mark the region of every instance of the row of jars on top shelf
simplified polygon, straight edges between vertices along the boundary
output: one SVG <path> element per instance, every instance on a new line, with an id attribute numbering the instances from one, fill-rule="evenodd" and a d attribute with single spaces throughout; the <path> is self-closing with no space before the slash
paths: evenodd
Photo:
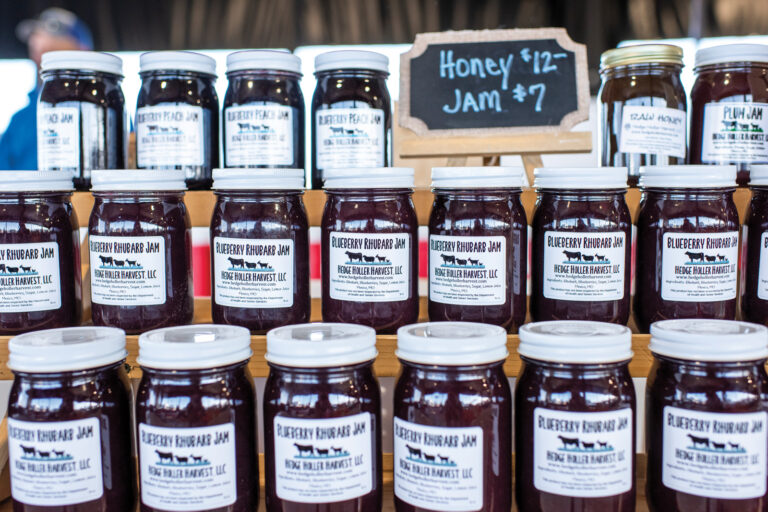
<path id="1" fill-rule="evenodd" d="M 215 88 L 216 62 L 209 56 L 191 52 L 168 51 L 143 53 L 140 57 L 141 84 L 134 123 L 136 136 L 136 164 L 140 169 L 184 170 L 186 183 L 190 189 L 210 189 L 212 169 L 219 166 L 305 168 L 305 105 L 300 85 L 301 59 L 287 51 L 249 50 L 231 53 L 227 59 L 228 86 L 221 113 Z M 82 51 L 60 51 L 43 54 L 41 65 L 42 86 L 37 109 L 38 169 L 73 172 L 78 190 L 89 190 L 93 169 L 120 169 L 128 166 L 128 124 L 122 88 L 122 59 L 111 54 Z M 342 50 L 320 54 L 315 61 L 316 88 L 312 101 L 312 188 L 321 188 L 321 171 L 337 167 L 378 167 L 392 165 L 391 104 L 387 87 L 388 57 L 371 51 Z M 219 135 L 224 149 L 220 165 Z"/>
<path id="2" fill-rule="evenodd" d="M 266 510 L 316 512 L 350 510 L 382 511 L 382 432 L 392 431 L 395 511 L 402 512 L 509 512 L 514 495 L 519 512 L 557 512 L 581 510 L 634 512 L 636 503 L 636 432 L 642 418 L 628 366 L 632 355 L 631 331 L 625 326 L 593 322 L 554 321 L 527 324 L 521 328 L 519 351 L 524 363 L 513 394 L 503 364 L 508 355 L 506 331 L 498 326 L 463 322 L 413 324 L 399 328 L 396 353 L 403 366 L 395 386 L 391 422 L 383 421 L 381 392 L 372 365 L 377 355 L 375 330 L 352 324 L 308 324 L 285 326 L 269 331 L 265 356 L 270 368 L 262 401 Z M 15 512 L 134 512 L 136 499 L 133 454 L 137 453 L 141 512 L 206 511 L 256 512 L 259 501 L 257 403 L 247 361 L 253 356 L 248 329 L 234 326 L 196 325 L 154 330 L 140 335 L 138 360 L 142 373 L 134 404 L 126 372 L 125 332 L 114 328 L 82 327 L 36 331 L 11 338 L 8 365 L 14 373 L 8 412 L 8 447 L 12 494 Z M 657 322 L 652 325 L 650 348 L 655 357 L 645 394 L 646 501 L 651 512 L 688 512 L 702 510 L 763 511 L 768 503 L 768 374 L 768 330 L 765 326 L 735 321 L 687 319 Z"/>
<path id="3" fill-rule="evenodd" d="M 134 332 L 191 322 L 193 314 L 189 217 L 183 200 L 184 172 L 127 170 L 93 172 L 94 205 L 88 227 L 92 323 L 111 326 Z M 645 332 L 653 321 L 677 318 L 736 318 L 740 251 L 739 219 L 733 198 L 737 170 L 732 166 L 644 167 L 641 180 L 644 195 L 638 215 L 634 312 L 638 327 Z M 302 169 L 222 169 L 214 171 L 217 200 L 210 225 L 212 278 L 212 317 L 215 323 L 241 325 L 259 333 L 278 326 L 308 321 L 310 313 L 308 223 L 302 200 Z M 632 223 L 625 200 L 627 169 L 605 168 L 536 169 L 535 185 L 540 193 L 532 223 L 531 317 L 535 320 L 588 320 L 627 324 L 631 310 Z M 495 324 L 515 333 L 526 319 L 527 221 L 520 199 L 523 173 L 515 168 L 434 168 L 434 201 L 429 224 L 429 318 L 433 321 L 471 321 Z M 417 320 L 419 311 L 416 213 L 412 202 L 413 170 L 408 168 L 336 169 L 326 173 L 327 200 L 322 221 L 322 320 L 361 324 L 386 334 Z M 65 172 L 1 172 L 0 257 L 0 329 L 7 334 L 48 327 L 76 325 L 80 322 L 81 278 L 77 224 L 69 199 L 73 183 Z M 743 234 L 742 317 L 756 323 L 768 323 L 768 166 L 753 166 L 753 199 Z"/>

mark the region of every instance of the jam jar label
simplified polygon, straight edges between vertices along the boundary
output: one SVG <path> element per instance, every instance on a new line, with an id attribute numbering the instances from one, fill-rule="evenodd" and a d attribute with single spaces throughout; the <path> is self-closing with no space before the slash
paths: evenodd
<path id="1" fill-rule="evenodd" d="M 766 430 L 768 423 L 768 412 L 742 413 L 709 413 L 664 406 L 663 422 L 662 483 L 668 488 L 693 495 L 711 498 L 744 499 L 763 497 L 766 492 L 768 437 Z"/>
<path id="2" fill-rule="evenodd" d="M 546 231 L 544 235 L 544 269 L 542 279 L 544 297 L 550 299 L 576 301 L 594 301 L 621 300 L 624 296 L 626 265 L 625 259 L 627 239 L 624 232 L 593 232 L 587 233 Z"/>
<path id="3" fill-rule="evenodd" d="M 108 305 L 133 306 L 159 305 L 166 303 L 166 264 L 165 241 L 163 236 L 143 237 L 115 237 L 90 235 L 89 241 L 91 284 L 91 295 L 93 303 Z"/>
<path id="4" fill-rule="evenodd" d="M 55 507 L 79 504 L 99 499 L 103 496 L 104 485 L 102 471 L 102 446 L 99 419 L 95 418 L 58 422 L 28 422 L 8 418 L 8 449 L 11 478 L 11 492 L 14 499 L 28 505 Z"/>
<path id="5" fill-rule="evenodd" d="M 385 165 L 386 142 L 385 138 L 386 122 L 384 111 L 380 109 L 360 108 L 333 108 L 316 111 L 316 149 L 317 169 L 324 169 L 346 167 L 380 167 Z"/>
<path id="6" fill-rule="evenodd" d="M 613 496 L 630 491 L 633 484 L 633 419 L 632 410 L 628 408 L 605 412 L 573 412 L 536 408 L 534 414 L 533 462 L 534 486 L 541 491 L 564 496 L 588 498 Z"/>
<path id="7" fill-rule="evenodd" d="M 195 511 L 229 506 L 236 502 L 236 462 L 235 429 L 232 423 L 196 428 L 170 428 L 151 426 L 140 422 L 138 436 L 138 445 L 140 464 L 141 504 L 166 511 Z"/>
<path id="8" fill-rule="evenodd" d="M 14 244 L 0 244 L 0 313 L 9 313 L 54 310 L 61 307 L 61 287 L 59 253 L 58 243 L 53 242 Z"/>
<path id="9" fill-rule="evenodd" d="M 76 170 L 80 168 L 80 115 L 79 102 L 65 102 L 55 107 L 49 107 L 40 105 L 37 111 L 37 132 L 38 170 L 50 170 L 69 169 Z"/>
<path id="10" fill-rule="evenodd" d="M 268 308 L 289 307 L 293 306 L 294 288 L 294 242 L 290 239 L 247 239 L 215 237 L 213 245 L 213 258 L 215 286 L 214 300 L 218 305 L 241 308 Z"/>
<path id="11" fill-rule="evenodd" d="M 155 106 L 140 107 L 135 115 L 136 131 L 137 162 L 139 168 L 191 166 L 199 166 L 204 164 L 205 132 L 205 113 L 202 107 L 183 104 L 168 103 Z"/>
<path id="12" fill-rule="evenodd" d="M 364 234 L 331 232 L 329 236 L 329 268 L 330 298 L 337 300 L 345 300 L 363 302 L 385 302 L 407 300 L 410 295 L 410 281 L 411 277 L 410 258 L 412 249 L 410 233 Z"/>
<path id="13" fill-rule="evenodd" d="M 429 299 L 438 303 L 479 306 L 504 304 L 507 299 L 507 268 L 506 238 L 502 236 L 488 237 L 453 236 L 429 235 Z"/>
<path id="14" fill-rule="evenodd" d="M 722 102 L 720 103 L 709 103 L 704 106 L 704 115 L 702 133 L 702 148 L 701 159 L 702 163 L 763 162 L 768 162 L 768 103 L 746 103 Z"/>
<path id="15" fill-rule="evenodd" d="M 337 502 L 354 499 L 370 493 L 374 486 L 373 431 L 374 427 L 372 415 L 367 412 L 351 416 L 326 419 L 301 419 L 278 416 L 274 417 L 275 475 L 275 492 L 280 499 L 294 502 L 315 504 Z"/>
<path id="16" fill-rule="evenodd" d="M 760 244 L 759 269 L 758 276 L 757 295 L 759 299 L 768 300 L 768 232 L 765 232 L 761 235 Z M 746 248 L 747 246 L 746 238 L 747 234 L 747 226 L 744 226 L 743 234 L 744 240 L 742 245 Z M 742 278 L 745 278 L 745 272 L 742 272 Z"/>
<path id="17" fill-rule="evenodd" d="M 247 104 L 249 105 L 228 107 L 224 112 L 225 130 L 226 166 L 230 167 L 265 166 L 288 166 L 294 164 L 294 109 L 288 106 L 273 104 Z"/>
<path id="18" fill-rule="evenodd" d="M 687 120 L 685 111 L 670 108 L 634 105 L 625 105 L 622 111 L 621 128 L 619 139 L 619 151 L 623 153 L 631 153 L 665 155 L 680 158 L 686 158 L 686 134 Z"/>
<path id="19" fill-rule="evenodd" d="M 483 462 L 484 456 L 483 431 L 481 427 L 454 428 L 428 426 L 407 422 L 395 416 L 394 421 L 394 491 L 398 498 L 415 507 L 446 512 L 465 512 L 481 510 L 483 506 Z"/>
<path id="20" fill-rule="evenodd" d="M 662 258 L 662 299 L 685 302 L 729 300 L 735 299 L 737 295 L 737 283 L 739 244 L 738 230 L 733 232 L 700 234 L 690 233 L 665 233 L 663 237 Z"/>

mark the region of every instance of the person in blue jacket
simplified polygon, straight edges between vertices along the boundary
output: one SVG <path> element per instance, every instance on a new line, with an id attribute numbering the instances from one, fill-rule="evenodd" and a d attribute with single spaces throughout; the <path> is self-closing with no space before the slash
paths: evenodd
<path id="1" fill-rule="evenodd" d="M 28 45 L 29 56 L 39 69 L 42 54 L 49 51 L 64 50 L 93 50 L 93 38 L 87 25 L 72 12 L 59 8 L 50 8 L 45 10 L 35 19 L 24 20 L 16 28 L 17 37 Z M 0 170 L 36 170 L 37 164 L 36 106 L 40 88 L 39 76 L 35 90 L 30 91 L 28 104 L 13 115 L 5 131 L 0 138 Z"/>

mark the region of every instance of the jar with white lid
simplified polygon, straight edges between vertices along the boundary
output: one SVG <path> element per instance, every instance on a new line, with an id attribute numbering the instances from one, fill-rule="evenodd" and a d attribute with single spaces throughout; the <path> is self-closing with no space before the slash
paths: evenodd
<path id="1" fill-rule="evenodd" d="M 131 426 L 132 393 L 124 362 L 127 355 L 124 332 L 116 328 L 98 327 L 73 327 L 32 332 L 13 337 L 9 342 L 9 367 L 14 373 L 8 408 L 8 465 L 11 475 L 11 492 L 14 510 L 22 512 L 57 512 L 65 509 L 74 512 L 91 512 L 98 510 L 121 512 L 134 512 L 136 499 L 135 472 L 131 460 L 133 456 Z"/>
<path id="2" fill-rule="evenodd" d="M 718 166 L 694 165 L 688 166 L 651 166 L 640 168 L 640 187 L 643 193 L 637 218 L 637 258 L 634 310 L 636 323 L 644 333 L 654 321 L 678 318 L 703 318 L 734 319 L 736 313 L 739 246 L 739 219 L 733 195 L 736 185 L 736 166 Z"/>
<path id="3" fill-rule="evenodd" d="M 762 325 L 723 320 L 687 319 L 656 322 L 651 327 L 650 349 L 654 357 L 646 388 L 646 449 L 648 454 L 646 495 L 649 509 L 654 512 L 688 512 L 692 510 L 763 511 L 768 505 L 768 377 L 765 366 L 768 355 L 768 330 Z"/>
<path id="4" fill-rule="evenodd" d="M 527 223 L 525 211 L 520 200 L 524 180 L 521 168 L 484 166 L 486 167 L 438 167 L 432 169 L 432 185 L 434 197 L 429 223 L 429 320 L 434 321 L 473 321 L 499 325 L 513 332 L 524 322 L 526 314 L 527 240 Z"/>
<path id="5" fill-rule="evenodd" d="M 630 314 L 632 221 L 625 197 L 627 189 L 627 167 L 587 167 L 583 168 L 540 168 L 535 170 L 534 188 L 539 192 L 532 223 L 531 270 L 531 315 L 534 321 L 567 320 L 597 321 L 626 324 Z"/>
<path id="6" fill-rule="evenodd" d="M 252 354 L 249 331 L 243 327 L 201 324 L 160 329 L 142 334 L 139 338 L 139 364 L 143 372 L 136 395 L 136 416 L 140 487 L 141 491 L 140 512 L 169 512 L 199 510 L 238 512 L 254 512 L 258 506 L 259 490 L 256 399 L 253 380 L 247 365 Z"/>
<path id="7" fill-rule="evenodd" d="M 127 165 L 128 138 L 128 127 L 124 96 L 121 87 L 123 77 L 122 60 L 118 57 L 107 53 L 88 51 L 55 51 L 44 53 L 41 59 L 40 70 L 42 86 L 37 106 L 37 137 L 38 169 L 64 171 L 73 176 L 75 187 L 79 190 L 88 190 L 90 186 L 90 174 L 92 170 L 122 168 Z"/>
<path id="8" fill-rule="evenodd" d="M 270 367 L 264 395 L 264 427 L 267 510 L 301 510 L 305 512 L 321 512 L 327 510 L 360 510 L 375 512 L 382 510 L 381 399 L 379 385 L 372 366 L 377 353 L 375 332 L 372 328 L 350 324 L 315 323 L 281 327 L 268 332 L 266 358 Z"/>
<path id="9" fill-rule="evenodd" d="M 404 326 L 398 330 L 397 356 L 403 366 L 395 387 L 394 412 L 394 482 L 395 506 L 398 512 L 457 511 L 509 512 L 512 497 L 511 453 L 512 449 L 511 420 L 511 391 L 503 366 L 508 355 L 506 330 L 499 326 L 465 322 L 433 322 Z"/>
<path id="10" fill-rule="evenodd" d="M 516 475 L 516 499 L 519 512 L 560 512 L 564 510 L 609 510 L 617 512 L 635 512 L 635 436 L 636 402 L 634 385 L 628 368 L 632 355 L 631 331 L 625 326 L 591 321 L 551 321 L 526 324 L 520 330 L 520 345 L 518 351 L 524 363 L 515 389 Z"/>

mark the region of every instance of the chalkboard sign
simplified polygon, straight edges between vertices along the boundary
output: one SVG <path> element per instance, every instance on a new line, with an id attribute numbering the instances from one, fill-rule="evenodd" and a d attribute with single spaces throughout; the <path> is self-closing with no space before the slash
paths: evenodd
<path id="1" fill-rule="evenodd" d="M 474 135 L 485 133 L 514 133 L 536 131 L 563 131 L 588 118 L 589 96 L 585 46 L 572 42 L 564 29 L 547 28 L 429 33 L 417 35 L 413 48 L 401 56 L 401 74 L 399 124 L 419 134 Z"/>

